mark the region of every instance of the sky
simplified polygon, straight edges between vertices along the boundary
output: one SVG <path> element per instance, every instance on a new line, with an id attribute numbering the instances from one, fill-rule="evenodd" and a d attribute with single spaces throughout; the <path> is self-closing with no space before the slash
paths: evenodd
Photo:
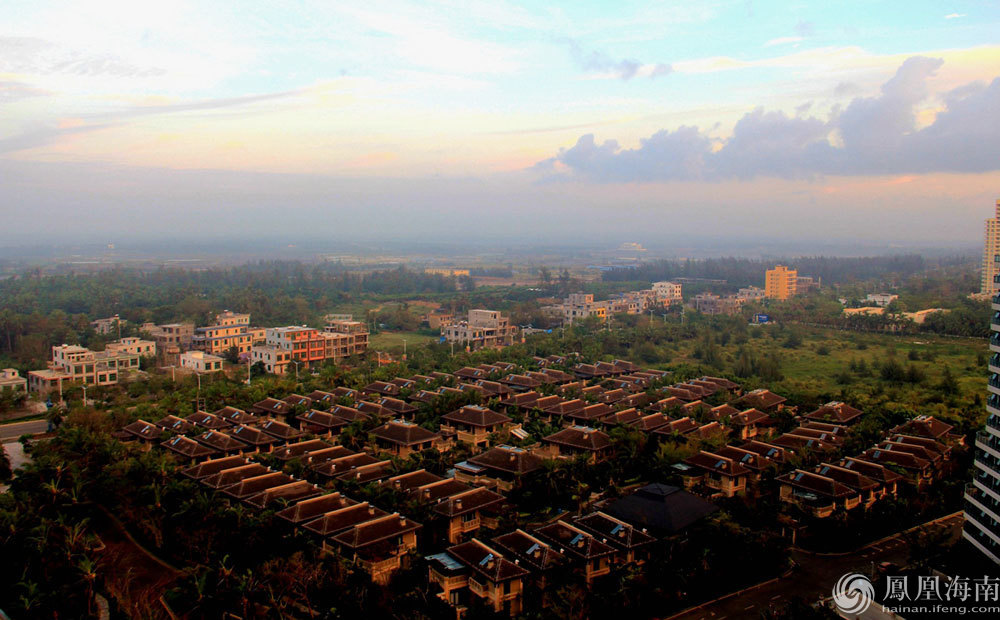
<path id="1" fill-rule="evenodd" d="M 719 243 L 738 239 L 900 245 L 967 246 L 978 244 L 1000 189 L 1000 4 L 991 1 L 689 2 L 575 2 L 517 3 L 495 0 L 338 3 L 304 0 L 192 2 L 6 0 L 0 4 L 0 213 L 19 241 L 79 239 L 331 239 L 463 239 L 666 244 Z"/>

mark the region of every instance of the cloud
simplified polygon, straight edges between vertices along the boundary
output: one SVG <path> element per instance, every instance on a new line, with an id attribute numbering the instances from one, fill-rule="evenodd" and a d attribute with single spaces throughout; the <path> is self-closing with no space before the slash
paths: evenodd
<path id="1" fill-rule="evenodd" d="M 113 54 L 93 54 L 70 49 L 63 49 L 43 39 L 31 37 L 0 37 L 0 73 L 41 74 L 41 75 L 106 76 L 125 78 L 145 78 L 162 76 L 167 72 L 163 69 L 156 67 L 144 67 L 125 61 Z"/>
<path id="2" fill-rule="evenodd" d="M 0 104 L 13 102 L 32 97 L 45 96 L 52 94 L 44 89 L 38 88 L 22 82 L 16 81 L 4 81 L 0 80 Z"/>
<path id="3" fill-rule="evenodd" d="M 815 33 L 815 27 L 813 23 L 808 21 L 803 20 L 799 20 L 795 26 L 795 30 L 798 35 L 804 38 L 813 36 Z"/>
<path id="4" fill-rule="evenodd" d="M 740 118 L 728 139 L 713 141 L 704 130 L 689 126 L 656 132 L 633 149 L 622 148 L 614 139 L 599 144 L 591 133 L 580 137 L 573 147 L 561 149 L 557 155 L 535 170 L 551 178 L 577 178 L 600 183 L 748 179 L 759 177 L 809 179 L 823 175 L 870 175 L 944 172 L 973 173 L 1000 170 L 1000 77 L 987 84 L 975 83 L 951 90 L 942 97 L 943 108 L 930 125 L 917 129 L 916 109 L 929 98 L 928 81 L 942 65 L 940 58 L 912 57 L 905 61 L 874 97 L 855 97 L 844 109 L 836 108 L 827 118 L 807 117 L 803 108 L 793 118 L 782 112 L 757 108 Z"/>
<path id="5" fill-rule="evenodd" d="M 571 57 L 585 72 L 601 74 L 626 81 L 638 76 L 653 78 L 674 73 L 672 65 L 665 63 L 657 63 L 649 64 L 633 59 L 617 59 L 600 50 L 584 50 L 579 43 L 573 40 L 564 40 L 569 46 Z"/>
<path id="6" fill-rule="evenodd" d="M 109 123 L 67 126 L 59 126 L 51 125 L 36 127 L 16 135 L 0 139 L 0 154 L 30 149 L 50 145 L 65 136 L 95 131 L 113 126 Z"/>
<path id="7" fill-rule="evenodd" d="M 945 19 L 949 20 L 953 19 L 966 17 L 966 14 L 954 13 L 952 13 L 944 16 Z"/>
<path id="8" fill-rule="evenodd" d="M 796 43 L 803 41 L 805 37 L 797 36 L 788 36 L 786 37 L 781 37 L 769 40 L 764 45 L 764 47 L 771 47 L 781 45 Z"/>

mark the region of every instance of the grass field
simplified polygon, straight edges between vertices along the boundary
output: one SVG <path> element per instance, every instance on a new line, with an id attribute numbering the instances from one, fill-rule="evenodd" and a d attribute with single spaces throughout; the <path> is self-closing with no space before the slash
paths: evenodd
<path id="1" fill-rule="evenodd" d="M 417 332 L 392 332 L 384 331 L 370 336 L 370 349 L 393 353 L 402 353 L 403 347 L 403 340 L 406 339 L 406 345 L 408 349 L 438 341 L 437 337 L 424 334 Z"/>

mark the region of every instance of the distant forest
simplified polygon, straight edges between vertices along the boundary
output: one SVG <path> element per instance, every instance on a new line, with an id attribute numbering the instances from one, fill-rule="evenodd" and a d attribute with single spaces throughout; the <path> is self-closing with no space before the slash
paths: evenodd
<path id="1" fill-rule="evenodd" d="M 865 257 L 804 257 L 792 259 L 753 259 L 728 257 L 699 260 L 669 259 L 650 262 L 634 268 L 613 269 L 602 274 L 605 282 L 626 281 L 657 281 L 675 278 L 692 278 L 726 280 L 730 287 L 763 286 L 765 270 L 771 268 L 776 264 L 783 264 L 798 270 L 799 275 L 822 279 L 823 284 L 829 285 L 884 278 L 905 278 L 931 269 L 970 263 L 970 257 L 962 256 L 930 259 L 914 254 Z"/>

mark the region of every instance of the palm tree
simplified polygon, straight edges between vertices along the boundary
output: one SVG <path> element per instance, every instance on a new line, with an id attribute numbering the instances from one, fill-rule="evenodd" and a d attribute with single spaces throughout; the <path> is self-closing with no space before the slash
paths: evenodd
<path id="1" fill-rule="evenodd" d="M 87 598 L 88 612 L 92 612 L 94 596 L 94 584 L 97 574 L 96 570 L 97 566 L 95 561 L 86 556 L 78 562 L 78 567 L 84 578 L 87 584 Z"/>

